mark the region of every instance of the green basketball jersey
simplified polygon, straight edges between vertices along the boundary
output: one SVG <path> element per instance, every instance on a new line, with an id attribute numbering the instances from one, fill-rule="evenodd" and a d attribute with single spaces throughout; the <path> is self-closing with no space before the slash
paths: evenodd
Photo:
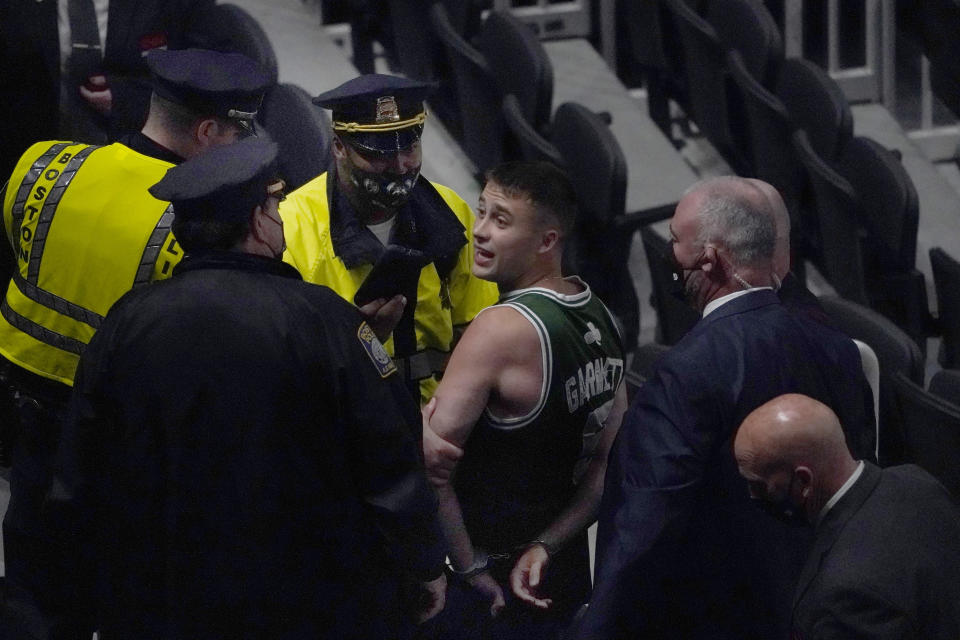
<path id="1" fill-rule="evenodd" d="M 541 344 L 543 379 L 538 403 L 526 416 L 500 418 L 486 411 L 469 438 L 455 481 L 468 530 L 477 545 L 490 550 L 503 550 L 532 539 L 558 515 L 574 493 L 576 464 L 592 453 L 623 376 L 624 356 L 619 332 L 611 313 L 581 280 L 575 279 L 585 290 L 568 296 L 545 288 L 522 289 L 503 295 L 497 306 L 508 306 L 523 315 L 535 328 Z"/>

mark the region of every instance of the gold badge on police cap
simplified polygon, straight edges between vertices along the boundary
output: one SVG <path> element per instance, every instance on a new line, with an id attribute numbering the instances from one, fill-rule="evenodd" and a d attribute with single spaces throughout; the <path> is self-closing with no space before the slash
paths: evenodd
<path id="1" fill-rule="evenodd" d="M 395 122 L 400 120 L 399 110 L 394 96 L 382 96 L 377 99 L 376 116 L 376 124 L 391 122 Z"/>

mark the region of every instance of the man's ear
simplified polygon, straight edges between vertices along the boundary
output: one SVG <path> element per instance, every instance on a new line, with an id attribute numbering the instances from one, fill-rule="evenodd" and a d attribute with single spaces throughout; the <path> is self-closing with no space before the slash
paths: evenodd
<path id="1" fill-rule="evenodd" d="M 250 230 L 255 239 L 262 241 L 265 240 L 264 229 L 264 223 L 263 205 L 258 205 L 251 211 L 250 218 Z"/>
<path id="2" fill-rule="evenodd" d="M 544 253 L 554 248 L 559 241 L 560 237 L 559 231 L 554 228 L 547 228 L 541 235 L 541 243 L 538 249 L 538 253 Z"/>
<path id="3" fill-rule="evenodd" d="M 712 245 L 705 245 L 704 251 L 701 260 L 701 270 L 709 275 L 715 269 L 720 269 L 719 260 L 719 255 L 716 248 Z"/>
<path id="4" fill-rule="evenodd" d="M 209 146 L 211 138 L 215 137 L 219 132 L 220 123 L 215 118 L 205 118 L 197 121 L 194 127 L 194 135 L 198 144 L 205 148 Z"/>
<path id="5" fill-rule="evenodd" d="M 799 466 L 794 469 L 795 476 L 801 489 L 801 494 L 804 498 L 808 498 L 812 489 L 813 479 L 813 472 L 808 466 Z"/>
<path id="6" fill-rule="evenodd" d="M 342 141 L 339 136 L 335 135 L 332 141 L 332 147 L 335 158 L 342 159 L 347 157 L 347 152 L 345 144 Z"/>

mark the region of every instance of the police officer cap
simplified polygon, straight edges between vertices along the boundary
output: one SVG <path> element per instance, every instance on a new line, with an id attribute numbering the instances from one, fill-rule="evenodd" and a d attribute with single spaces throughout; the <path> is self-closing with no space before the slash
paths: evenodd
<path id="1" fill-rule="evenodd" d="M 313 99 L 314 104 L 332 110 L 333 129 L 346 143 L 379 153 L 392 153 L 408 148 L 419 139 L 422 133 L 425 119 L 424 101 L 436 85 L 384 74 L 366 74 L 353 79 Z"/>
<path id="2" fill-rule="evenodd" d="M 176 218 L 203 217 L 229 222 L 244 221 L 255 208 L 266 200 L 271 187 L 281 184 L 276 177 L 276 161 L 278 150 L 277 144 L 266 138 L 251 137 L 232 144 L 216 147 L 169 169 L 161 180 L 149 189 L 150 194 L 160 200 L 172 202 Z"/>
<path id="3" fill-rule="evenodd" d="M 153 89 L 158 95 L 171 101 L 185 106 L 203 115 L 217 116 L 234 119 L 245 125 L 252 123 L 258 111 L 265 91 L 272 84 L 270 75 L 249 57 L 238 53 L 226 53 L 201 49 L 169 50 L 154 49 L 146 57 L 146 62 L 153 75 Z"/>

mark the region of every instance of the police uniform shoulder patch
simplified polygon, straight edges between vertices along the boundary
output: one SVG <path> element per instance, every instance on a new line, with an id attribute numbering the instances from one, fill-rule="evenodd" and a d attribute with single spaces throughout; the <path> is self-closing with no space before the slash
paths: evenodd
<path id="1" fill-rule="evenodd" d="M 380 374 L 381 378 L 386 378 L 397 371 L 397 367 L 383 345 L 376 336 L 374 332 L 366 322 L 362 322 L 358 329 L 357 336 L 359 340 Z"/>

